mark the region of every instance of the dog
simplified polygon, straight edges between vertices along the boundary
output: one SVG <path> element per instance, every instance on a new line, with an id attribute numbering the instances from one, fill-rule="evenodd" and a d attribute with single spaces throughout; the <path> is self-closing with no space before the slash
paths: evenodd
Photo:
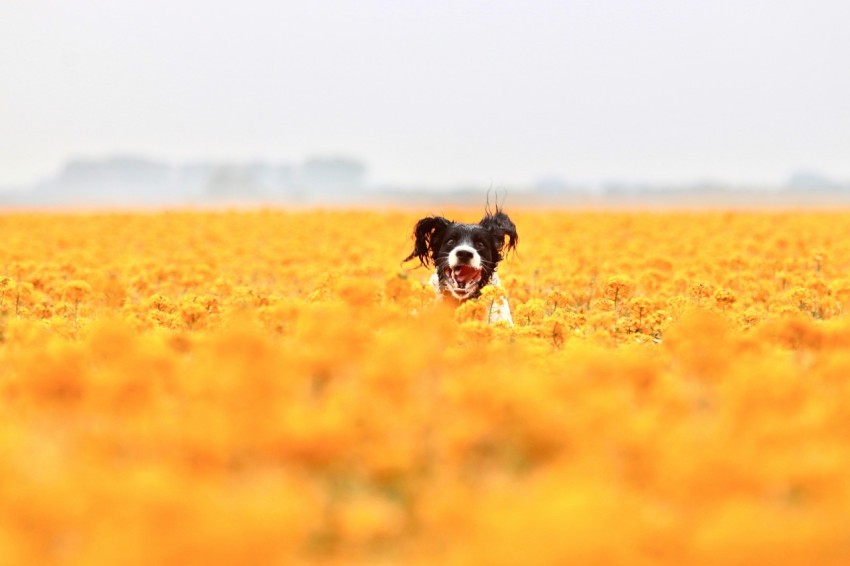
<path id="1" fill-rule="evenodd" d="M 485 215 L 478 224 L 468 224 L 451 221 L 441 216 L 429 216 L 418 221 L 413 231 L 414 249 L 404 262 L 416 259 L 425 267 L 432 265 L 436 268 L 430 282 L 439 298 L 451 298 L 459 303 L 478 298 L 483 287 L 489 285 L 500 286 L 497 270 L 506 253 L 517 248 L 519 238 L 515 224 L 497 205 L 494 212 L 488 206 L 485 210 Z M 507 299 L 503 298 L 500 302 L 494 302 L 488 314 L 488 322 L 506 321 L 511 327 L 513 323 Z"/>

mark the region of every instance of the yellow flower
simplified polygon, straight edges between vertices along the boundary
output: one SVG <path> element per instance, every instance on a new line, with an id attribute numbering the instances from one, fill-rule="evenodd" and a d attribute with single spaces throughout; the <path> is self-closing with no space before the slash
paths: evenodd
<path id="1" fill-rule="evenodd" d="M 604 290 L 604 296 L 612 301 L 615 309 L 619 303 L 630 298 L 634 290 L 634 284 L 630 277 L 622 275 L 616 275 L 608 278 Z"/>
<path id="2" fill-rule="evenodd" d="M 207 316 L 207 309 L 202 304 L 192 301 L 182 303 L 179 308 L 180 316 L 188 328 L 194 328 Z"/>
<path id="3" fill-rule="evenodd" d="M 62 296 L 67 300 L 74 303 L 78 303 L 84 300 L 92 294 L 92 287 L 87 282 L 80 280 L 72 280 L 65 284 L 62 289 Z"/>
<path id="4" fill-rule="evenodd" d="M 715 305 L 722 310 L 730 310 L 737 300 L 737 298 L 733 292 L 728 289 L 722 288 L 715 291 L 714 295 Z"/>

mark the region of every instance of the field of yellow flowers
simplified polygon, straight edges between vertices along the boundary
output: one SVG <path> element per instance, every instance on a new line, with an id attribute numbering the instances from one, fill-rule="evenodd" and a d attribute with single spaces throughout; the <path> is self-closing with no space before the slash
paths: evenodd
<path id="1" fill-rule="evenodd" d="M 269 211 L 63 214 L 4 213 L 0 220 L 0 564 L 609 564 L 850 564 L 850 265 L 850 212 L 509 212 L 519 228 L 520 246 L 499 269 L 516 326 L 482 322 L 498 289 L 458 308 L 434 301 L 427 270 L 399 262 L 412 250 L 411 230 L 417 218 L 432 213 L 477 222 L 483 211 L 293 212 Z"/>

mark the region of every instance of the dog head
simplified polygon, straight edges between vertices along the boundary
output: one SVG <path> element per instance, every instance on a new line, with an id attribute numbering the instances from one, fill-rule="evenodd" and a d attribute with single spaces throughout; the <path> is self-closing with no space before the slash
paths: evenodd
<path id="1" fill-rule="evenodd" d="M 461 301 L 479 296 L 481 289 L 489 283 L 505 253 L 518 245 L 518 236 L 516 227 L 509 217 L 497 206 L 494 213 L 488 208 L 483 219 L 477 224 L 458 223 L 439 216 L 426 217 L 418 221 L 414 230 L 414 251 L 403 261 L 408 261 L 417 258 L 423 266 L 435 265 L 437 273 L 440 290 Z"/>

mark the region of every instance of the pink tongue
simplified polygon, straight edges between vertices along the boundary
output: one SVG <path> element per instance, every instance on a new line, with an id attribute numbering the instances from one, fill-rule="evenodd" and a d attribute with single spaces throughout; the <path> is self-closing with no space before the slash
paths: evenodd
<path id="1" fill-rule="evenodd" d="M 473 278 L 478 274 L 478 270 L 468 266 L 458 266 L 454 268 L 454 277 L 456 281 L 461 282 L 465 282 Z"/>

